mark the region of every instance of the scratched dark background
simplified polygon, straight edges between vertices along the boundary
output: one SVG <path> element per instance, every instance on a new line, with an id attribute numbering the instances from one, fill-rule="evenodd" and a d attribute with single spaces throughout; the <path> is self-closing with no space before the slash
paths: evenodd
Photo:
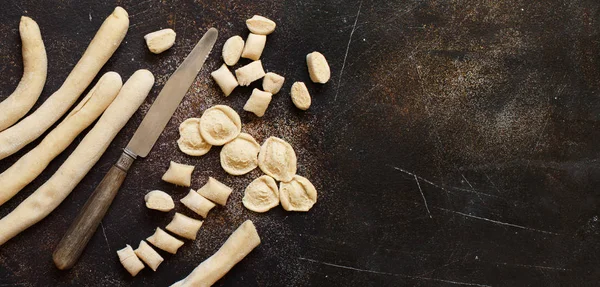
<path id="1" fill-rule="evenodd" d="M 422 1 L 230 1 L 15 1 L 3 1 L 0 11 L 0 100 L 10 95 L 23 73 L 18 28 L 20 15 L 30 16 L 40 24 L 49 60 L 48 79 L 38 106 L 61 85 L 97 30 L 116 5 L 122 5 L 130 14 L 130 30 L 121 46 L 101 72 L 117 71 L 126 79 L 138 68 L 148 68 L 158 80 L 148 99 L 113 142 L 108 151 L 71 194 L 49 217 L 0 247 L 0 286 L 166 286 L 186 276 L 195 266 L 216 251 L 234 229 L 246 219 L 254 220 L 263 243 L 216 284 L 225 286 L 597 286 L 600 275 L 600 147 L 600 2 L 592 0 Z M 230 105 L 242 115 L 243 129 L 262 141 L 271 135 L 285 138 L 295 147 L 299 160 L 299 173 L 309 178 L 319 190 L 319 201 L 309 213 L 287 213 L 279 207 L 263 215 L 247 211 L 241 204 L 244 187 L 261 173 L 257 170 L 243 177 L 228 176 L 219 166 L 217 146 L 208 155 L 193 159 L 177 151 L 178 123 L 189 117 L 199 117 L 204 109 L 218 103 Z M 105 219 L 77 265 L 68 272 L 57 271 L 50 255 L 79 209 L 127 143 L 161 87 L 205 31 L 213 25 L 221 31 L 213 53 L 148 158 L 136 162 Z M 177 201 L 188 192 L 160 181 L 170 159 L 196 165 L 192 188 L 199 188 L 210 175 L 236 188 L 226 207 L 212 210 L 195 242 L 186 242 L 177 255 L 167 255 L 156 273 L 147 268 L 133 279 L 119 264 L 115 251 L 129 244 L 135 247 L 158 226 L 164 227 L 173 216 L 145 209 L 142 195 L 155 188 L 170 192 L 177 202 L 176 211 L 192 215 Z M 221 65 L 220 50 L 227 37 L 248 34 L 244 20 L 257 13 L 277 21 L 276 32 L 269 36 L 262 58 L 266 70 L 283 74 L 287 80 L 262 119 L 241 110 L 252 88 L 239 88 L 226 99 L 208 74 Z M 309 83 L 304 56 L 317 49 L 327 57 L 333 73 L 330 82 L 322 86 Z M 54 173 L 83 136 L 54 160 L 41 176 L 0 209 L 0 217 L 7 214 Z M 159 56 L 148 52 L 142 38 L 146 33 L 171 26 L 178 34 L 174 47 Z M 314 100 L 309 112 L 299 112 L 291 102 L 288 91 L 294 81 L 306 81 Z M 40 141 L 0 162 L 3 171 Z"/>

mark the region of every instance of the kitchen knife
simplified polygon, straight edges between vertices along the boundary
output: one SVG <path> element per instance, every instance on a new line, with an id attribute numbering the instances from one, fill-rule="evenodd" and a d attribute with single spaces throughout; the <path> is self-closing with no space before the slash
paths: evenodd
<path id="1" fill-rule="evenodd" d="M 54 263 L 61 270 L 69 269 L 74 266 L 108 209 L 126 176 L 128 170 L 137 157 L 146 157 L 162 132 L 198 74 L 216 41 L 218 32 L 214 27 L 207 31 L 194 48 L 169 79 L 166 83 L 115 165 L 113 165 L 87 201 L 84 206 L 59 243 L 53 254 Z"/>

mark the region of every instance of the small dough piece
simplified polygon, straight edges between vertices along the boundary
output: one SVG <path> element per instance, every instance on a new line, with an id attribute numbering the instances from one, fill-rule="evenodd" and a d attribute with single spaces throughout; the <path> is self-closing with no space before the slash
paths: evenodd
<path id="1" fill-rule="evenodd" d="M 307 58 L 307 65 L 311 80 L 315 83 L 321 83 L 323 84 L 328 82 L 330 78 L 330 68 L 326 59 L 323 54 L 315 51 L 307 55 L 306 60 Z"/>
<path id="2" fill-rule="evenodd" d="M 261 35 L 250 33 L 246 41 L 241 57 L 253 60 L 259 60 L 262 53 L 266 44 L 266 39 L 267 39 L 266 35 Z"/>
<path id="3" fill-rule="evenodd" d="M 262 144 L 258 160 L 259 160 L 258 165 L 263 172 L 268 175 L 279 181 L 288 182 L 292 179 L 296 172 L 297 168 L 297 160 L 295 152 L 292 146 L 282 139 L 275 137 L 270 137 Z"/>
<path id="4" fill-rule="evenodd" d="M 189 118 L 180 124 L 179 129 L 180 137 L 177 141 L 178 147 L 182 152 L 191 156 L 200 156 L 204 155 L 209 152 L 212 146 L 204 140 L 200 134 L 200 118 Z"/>
<path id="5" fill-rule="evenodd" d="M 238 82 L 240 86 L 249 86 L 253 82 L 265 76 L 265 73 L 261 61 L 257 60 L 235 70 L 236 77 Z"/>
<path id="6" fill-rule="evenodd" d="M 163 52 L 172 47 L 174 43 L 176 38 L 176 34 L 174 30 L 169 28 L 170 29 L 165 29 L 153 32 L 146 35 L 144 37 L 149 50 L 155 54 L 159 54 Z"/>
<path id="7" fill-rule="evenodd" d="M 152 247 L 142 240 L 143 241 L 140 241 L 139 247 L 134 251 L 137 256 L 138 257 L 144 262 L 154 271 L 155 271 L 164 260 L 160 255 L 159 253 L 155 251 Z"/>
<path id="8" fill-rule="evenodd" d="M 246 20 L 246 24 L 248 28 L 252 33 L 262 35 L 268 35 L 272 33 L 275 29 L 277 24 L 273 21 L 265 17 L 257 15 L 255 15 L 250 19 Z"/>
<path id="9" fill-rule="evenodd" d="M 173 200 L 170 195 L 162 191 L 158 190 L 153 190 L 146 194 L 144 198 L 147 208 L 161 211 L 168 212 L 174 209 L 174 204 Z"/>
<path id="10" fill-rule="evenodd" d="M 283 85 L 285 78 L 282 76 L 272 72 L 267 72 L 263 78 L 263 82 L 262 86 L 264 91 L 269 92 L 274 95 L 278 93 Z"/>
<path id="11" fill-rule="evenodd" d="M 222 56 L 224 61 L 226 65 L 231 66 L 235 65 L 239 60 L 242 54 L 244 47 L 245 43 L 242 37 L 237 35 L 231 37 L 224 43 L 222 51 Z"/>
<path id="12" fill-rule="evenodd" d="M 311 97 L 306 86 L 303 82 L 296 82 L 292 85 L 291 90 L 291 97 L 292 101 L 296 107 L 302 110 L 306 110 L 310 107 L 311 103 Z"/>
<path id="13" fill-rule="evenodd" d="M 209 177 L 207 183 L 197 191 L 201 195 L 210 200 L 220 205 L 225 206 L 228 198 L 232 191 L 232 189 L 224 184 L 220 182 L 212 177 Z"/>
<path id="14" fill-rule="evenodd" d="M 204 218 L 206 218 L 210 210 L 215 207 L 215 204 L 193 190 L 190 190 L 187 196 L 186 196 L 179 201 L 191 210 Z"/>
<path id="15" fill-rule="evenodd" d="M 232 175 L 243 175 L 255 169 L 258 165 L 258 154 L 260 150 L 260 146 L 252 136 L 246 133 L 241 133 L 238 137 L 232 141 L 224 145 L 220 153 L 220 160 L 222 168 L 228 173 Z"/>
<path id="16" fill-rule="evenodd" d="M 162 177 L 162 180 L 176 185 L 189 187 L 191 184 L 191 176 L 194 169 L 194 166 L 189 165 L 181 164 L 171 161 L 169 168 Z"/>
<path id="17" fill-rule="evenodd" d="M 246 111 L 254 113 L 257 117 L 262 117 L 266 111 L 270 102 L 272 98 L 272 94 L 268 92 L 265 92 L 255 88 L 243 108 Z"/>
<path id="18" fill-rule="evenodd" d="M 126 245 L 126 247 L 122 249 L 117 251 L 117 254 L 119 258 L 120 262 L 127 271 L 134 277 L 144 268 L 144 265 L 140 259 L 139 259 L 130 245 Z"/>
<path id="19" fill-rule="evenodd" d="M 225 96 L 229 96 L 234 89 L 239 85 L 235 77 L 229 70 L 224 63 L 220 68 L 216 70 L 211 73 L 212 78 L 214 79 L 221 89 L 225 95 Z"/>
<path id="20" fill-rule="evenodd" d="M 183 247 L 184 242 L 174 237 L 166 232 L 160 228 L 157 228 L 154 234 L 146 239 L 150 243 L 160 249 L 175 255 L 177 251 L 182 245 Z"/>
<path id="21" fill-rule="evenodd" d="M 311 182 L 307 179 L 299 175 L 295 175 L 291 182 L 281 182 L 279 187 L 281 206 L 288 211 L 308 211 L 317 202 L 317 191 Z"/>
<path id="22" fill-rule="evenodd" d="M 191 218 L 179 213 L 176 213 L 173 219 L 166 227 L 167 230 L 182 237 L 192 240 L 195 240 L 198 232 L 202 225 L 203 221 Z"/>
<path id="23" fill-rule="evenodd" d="M 273 178 L 267 175 L 263 175 L 253 181 L 246 187 L 242 201 L 244 206 L 251 211 L 262 213 L 267 211 L 279 205 L 279 192 L 277 184 Z"/>
<path id="24" fill-rule="evenodd" d="M 241 131 L 241 120 L 238 114 L 231 108 L 225 105 L 216 105 L 206 110 L 205 110 L 200 120 L 200 133 L 203 139 L 211 145 L 220 146 L 236 138 Z"/>

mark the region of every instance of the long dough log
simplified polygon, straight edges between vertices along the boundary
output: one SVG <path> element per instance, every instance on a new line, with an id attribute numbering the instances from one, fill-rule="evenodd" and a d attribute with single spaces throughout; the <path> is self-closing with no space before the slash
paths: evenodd
<path id="1" fill-rule="evenodd" d="M 117 7 L 114 11 L 104 22 L 81 58 L 60 88 L 45 101 L 36 111 L 13 126 L 0 133 L 0 160 L 14 153 L 41 135 L 61 117 L 73 104 L 92 81 L 102 67 L 108 60 L 119 46 L 127 31 L 129 23 L 128 14 L 123 8 Z"/>
<path id="2" fill-rule="evenodd" d="M 12 125 L 25 115 L 33 106 L 38 99 L 44 87 L 47 75 L 47 57 L 46 52 L 39 27 L 35 21 L 28 17 L 22 16 L 20 22 L 19 29 L 22 43 L 23 75 L 16 89 L 10 96 L 0 103 L 0 131 L 4 130 Z"/>
<path id="3" fill-rule="evenodd" d="M 139 70 L 132 75 L 130 79 L 126 82 L 116 98 L 106 110 L 99 120 L 64 163 L 60 167 L 52 177 L 10 213 L 0 220 L 0 246 L 21 232 L 44 218 L 58 206 L 69 194 L 100 158 L 116 135 L 127 122 L 144 100 L 154 83 L 154 76 L 148 70 Z"/>
<path id="4" fill-rule="evenodd" d="M 221 278 L 232 268 L 256 247 L 260 244 L 260 238 L 252 221 L 247 220 L 239 227 L 232 234 L 216 253 L 204 261 L 197 267 L 184 279 L 172 285 L 171 287 L 186 287 L 190 286 L 199 287 L 206 287 L 211 286 Z"/>
<path id="5" fill-rule="evenodd" d="M 0 174 L 0 206 L 10 199 L 24 187 L 36 178 L 48 165 L 51 161 L 68 147 L 76 137 L 81 132 L 95 121 L 115 98 L 122 86 L 122 81 L 120 76 L 114 72 L 108 72 L 100 78 L 98 82 L 94 87 L 78 105 L 70 113 L 62 122 L 45 137 L 41 143 L 22 157 L 12 166 Z"/>

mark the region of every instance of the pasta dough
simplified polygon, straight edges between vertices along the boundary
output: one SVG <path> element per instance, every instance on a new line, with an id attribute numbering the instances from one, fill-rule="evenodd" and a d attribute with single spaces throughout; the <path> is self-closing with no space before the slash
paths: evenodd
<path id="1" fill-rule="evenodd" d="M 238 114 L 231 108 L 225 105 L 216 105 L 206 110 L 205 110 L 200 120 L 200 134 L 205 141 L 212 145 L 218 146 L 223 145 L 237 137 L 241 131 L 241 120 Z"/>
<path id="2" fill-rule="evenodd" d="M 193 190 L 190 190 L 187 196 L 181 199 L 181 203 L 196 213 L 204 218 L 206 218 L 210 210 L 215 207 L 215 204 Z"/>
<path id="3" fill-rule="evenodd" d="M 241 56 L 245 43 L 241 36 L 236 35 L 228 39 L 224 44 L 222 51 L 222 56 L 224 61 L 226 65 L 231 66 L 235 65 L 239 60 Z"/>
<path id="4" fill-rule="evenodd" d="M 233 90 L 238 86 L 238 82 L 234 76 L 230 71 L 224 63 L 220 68 L 210 74 L 216 82 L 226 97 L 230 95 Z"/>
<path id="5" fill-rule="evenodd" d="M 250 183 L 245 190 L 243 199 L 242 200 L 244 206 L 251 211 L 262 213 L 267 211 L 279 205 L 279 192 L 277 184 L 273 178 L 267 175 L 263 175 Z"/>
<path id="6" fill-rule="evenodd" d="M 265 73 L 261 61 L 257 60 L 235 70 L 236 77 L 238 82 L 240 86 L 249 86 L 253 82 L 265 76 Z"/>
<path id="7" fill-rule="evenodd" d="M 147 208 L 161 211 L 168 212 L 174 208 L 174 203 L 170 195 L 162 191 L 158 190 L 154 190 L 146 194 L 144 198 Z"/>
<path id="8" fill-rule="evenodd" d="M 159 266 L 164 260 L 161 255 L 157 252 L 149 245 L 144 241 L 142 240 L 140 243 L 138 248 L 134 251 L 137 256 L 144 262 L 154 271 L 156 271 Z"/>
<path id="9" fill-rule="evenodd" d="M 285 78 L 282 76 L 272 72 L 269 72 L 264 75 L 262 86 L 264 91 L 268 92 L 274 95 L 278 93 L 283 85 Z"/>
<path id="10" fill-rule="evenodd" d="M 179 213 L 176 213 L 173 219 L 166 227 L 167 230 L 184 238 L 190 239 L 191 240 L 195 240 L 198 232 L 202 225 L 202 221 L 191 218 Z"/>
<path id="11" fill-rule="evenodd" d="M 176 185 L 189 187 L 191 184 L 191 176 L 194 169 L 194 166 L 189 165 L 181 164 L 171 161 L 169 168 L 162 177 L 162 180 Z"/>
<path id="12" fill-rule="evenodd" d="M 258 165 L 258 154 L 260 150 L 260 146 L 252 136 L 246 133 L 240 133 L 239 136 L 230 142 L 224 145 L 220 153 L 220 160 L 222 168 L 228 173 L 232 175 L 243 175 L 255 169 Z"/>
<path id="13" fill-rule="evenodd" d="M 295 175 L 291 182 L 281 182 L 279 187 L 281 206 L 288 211 L 308 211 L 317 202 L 317 192 L 315 188 L 309 180 L 299 175 Z"/>
<path id="14" fill-rule="evenodd" d="M 135 277 L 144 267 L 144 265 L 137 256 L 134 251 L 130 245 L 126 245 L 126 247 L 122 249 L 117 251 L 117 254 L 119 258 L 120 262 L 123 266 L 131 275 Z"/>
<path id="15" fill-rule="evenodd" d="M 273 21 L 265 17 L 257 15 L 255 15 L 250 19 L 246 20 L 246 24 L 249 30 L 253 33 L 263 35 L 268 35 L 272 33 L 275 29 L 277 24 Z"/>
<path id="16" fill-rule="evenodd" d="M 154 234 L 146 239 L 150 243 L 160 249 L 175 255 L 177 251 L 182 245 L 183 247 L 184 242 L 172 236 L 160 228 L 157 228 Z"/>
<path id="17" fill-rule="evenodd" d="M 311 99 L 310 95 L 306 86 L 303 82 L 296 82 L 292 85 L 291 90 L 291 97 L 292 101 L 296 107 L 302 110 L 306 110 L 310 107 L 311 103 Z"/>
<path id="18" fill-rule="evenodd" d="M 306 60 L 307 58 L 307 64 L 309 73 L 311 80 L 315 83 L 323 83 L 323 84 L 328 82 L 330 78 L 330 68 L 324 55 L 320 53 L 315 51 L 307 55 Z"/>
<path id="19" fill-rule="evenodd" d="M 279 181 L 287 182 L 291 180 L 295 174 L 297 169 L 297 160 L 295 152 L 291 145 L 282 139 L 275 137 L 269 137 L 263 144 L 259 153 L 258 164 L 261 170 L 268 175 Z"/>
<path id="20" fill-rule="evenodd" d="M 261 35 L 250 33 L 247 39 L 241 57 L 253 60 L 259 60 L 262 53 L 266 44 L 266 35 Z"/>
<path id="21" fill-rule="evenodd" d="M 157 54 L 161 53 L 172 47 L 174 43 L 176 38 L 176 32 L 172 29 L 161 29 L 163 30 L 156 31 L 148 34 L 144 36 L 146 43 L 148 48 L 152 53 Z"/>
<path id="22" fill-rule="evenodd" d="M 232 189 L 224 184 L 220 182 L 212 177 L 209 178 L 206 184 L 198 190 L 198 193 L 208 199 L 220 205 L 225 206 L 228 198 L 232 191 Z"/>
<path id="23" fill-rule="evenodd" d="M 177 142 L 179 149 L 184 153 L 193 156 L 200 156 L 204 155 L 209 152 L 212 146 L 204 140 L 200 134 L 200 118 L 190 118 L 181 123 L 179 127 L 179 132 L 180 136 Z"/>
<path id="24" fill-rule="evenodd" d="M 272 98 L 272 94 L 268 92 L 261 91 L 258 89 L 254 89 L 250 97 L 247 101 L 243 108 L 246 111 L 254 113 L 256 116 L 261 117 L 264 115 Z"/>

